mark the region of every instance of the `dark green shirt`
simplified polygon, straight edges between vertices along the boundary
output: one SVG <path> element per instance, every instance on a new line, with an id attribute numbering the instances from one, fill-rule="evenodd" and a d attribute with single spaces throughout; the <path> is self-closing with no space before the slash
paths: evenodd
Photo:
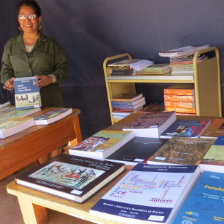
<path id="1" fill-rule="evenodd" d="M 41 34 L 35 45 L 30 53 L 27 53 L 22 39 L 22 33 L 19 36 L 9 39 L 5 45 L 2 60 L 1 77 L 1 81 L 4 85 L 7 80 L 13 77 L 26 77 L 38 75 L 47 75 L 51 74 L 55 75 L 57 81 L 53 85 L 53 83 L 40 89 L 42 104 L 44 106 L 54 106 L 58 107 L 63 106 L 63 101 L 59 85 L 59 82 L 63 80 L 67 76 L 68 72 L 68 64 L 64 54 L 60 46 L 57 42 L 50 38 Z"/>

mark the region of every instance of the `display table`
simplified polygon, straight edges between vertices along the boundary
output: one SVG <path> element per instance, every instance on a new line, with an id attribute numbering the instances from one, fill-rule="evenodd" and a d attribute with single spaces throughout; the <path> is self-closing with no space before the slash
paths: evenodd
<path id="1" fill-rule="evenodd" d="M 66 214 L 74 217 L 74 223 L 79 223 L 76 218 L 82 219 L 80 223 L 85 224 L 90 222 L 97 223 L 102 223 L 109 224 L 113 223 L 116 224 L 116 222 L 112 222 L 109 220 L 101 219 L 93 216 L 89 214 L 89 210 L 108 190 L 122 177 L 131 169 L 131 166 L 127 166 L 126 171 L 121 174 L 110 183 L 85 202 L 81 204 L 64 199 L 34 190 L 21 186 L 17 185 L 14 181 L 7 185 L 7 193 L 17 196 L 25 224 L 44 224 L 48 223 L 48 217 L 46 208 Z M 66 223 L 65 219 L 63 223 Z"/>
<path id="2" fill-rule="evenodd" d="M 36 161 L 40 158 L 48 154 L 56 149 L 65 145 L 69 142 L 73 146 L 82 141 L 78 115 L 80 114 L 80 109 L 73 109 L 73 113 L 68 116 L 51 124 L 47 125 L 36 125 L 21 132 L 7 138 L 0 140 L 0 180 L 8 176 L 22 168 Z M 33 116 L 41 114 L 53 108 L 46 108 L 32 115 Z"/>

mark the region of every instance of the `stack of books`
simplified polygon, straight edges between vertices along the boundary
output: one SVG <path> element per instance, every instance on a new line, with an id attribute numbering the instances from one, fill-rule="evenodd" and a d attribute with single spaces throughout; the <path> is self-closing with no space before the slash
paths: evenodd
<path id="1" fill-rule="evenodd" d="M 168 65 L 170 64 L 155 64 L 151 66 L 149 66 L 143 69 L 138 72 L 138 75 L 142 76 L 147 75 L 157 75 L 157 74 L 159 75 L 169 73 L 171 70 L 170 66 Z"/>
<path id="2" fill-rule="evenodd" d="M 175 111 L 180 114 L 188 114 L 192 115 L 196 114 L 195 95 L 195 91 L 192 85 L 187 85 L 180 87 L 177 85 L 175 85 L 168 88 L 164 89 L 164 100 L 165 110 L 168 111 Z"/>
<path id="3" fill-rule="evenodd" d="M 138 94 L 130 94 L 126 93 L 128 94 L 122 94 L 112 97 L 111 101 L 112 109 L 112 114 L 114 119 L 118 120 L 122 119 L 127 116 L 136 111 L 143 108 L 143 107 L 146 103 L 145 98 L 142 93 Z"/>
<path id="4" fill-rule="evenodd" d="M 126 59 L 118 62 L 112 63 L 107 65 L 109 69 L 109 74 L 112 76 L 130 76 L 137 75 L 139 71 L 145 68 L 154 64 L 154 62 L 149 60 L 143 59 Z"/>
<path id="5" fill-rule="evenodd" d="M 187 46 L 175 49 L 174 49 L 159 53 L 160 56 L 164 57 L 168 57 L 170 58 L 170 62 L 171 74 L 175 75 L 188 74 L 193 75 L 194 73 L 193 57 L 195 52 L 209 48 L 209 45 L 205 45 L 201 46 L 196 46 L 198 47 L 191 46 Z M 203 54 L 197 58 L 197 63 L 198 63 L 206 59 L 207 57 Z"/>

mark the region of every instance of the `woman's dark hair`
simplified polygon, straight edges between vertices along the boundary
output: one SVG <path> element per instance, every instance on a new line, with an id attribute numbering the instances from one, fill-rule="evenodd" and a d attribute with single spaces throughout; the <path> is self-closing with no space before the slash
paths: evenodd
<path id="1" fill-rule="evenodd" d="M 40 17 L 41 15 L 41 9 L 37 2 L 34 0 L 23 0 L 17 5 L 16 10 L 17 8 L 17 14 L 18 16 L 21 7 L 23 6 L 27 6 L 31 7 L 34 11 L 37 17 Z"/>

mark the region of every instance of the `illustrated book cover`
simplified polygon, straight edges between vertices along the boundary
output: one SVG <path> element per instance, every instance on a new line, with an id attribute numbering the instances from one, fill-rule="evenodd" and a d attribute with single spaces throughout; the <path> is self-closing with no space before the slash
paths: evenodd
<path id="1" fill-rule="evenodd" d="M 188 224 L 220 224 L 224 222 L 224 202 L 223 204 L 224 196 L 224 174 L 220 173 L 211 172 L 205 171 L 201 175 L 181 208 L 172 224 L 180 224 L 184 223 Z"/>
<path id="2" fill-rule="evenodd" d="M 30 117 L 22 117 L 24 118 L 17 117 L 19 118 L 14 118 L 4 122 L 0 123 L 0 138 L 5 138 L 15 134 L 28 128 L 34 126 L 34 119 Z"/>
<path id="3" fill-rule="evenodd" d="M 185 166 L 187 165 L 179 166 L 164 166 L 143 164 L 139 163 L 131 170 L 100 199 L 90 210 L 90 214 L 103 218 L 124 223 L 131 223 L 135 224 L 140 223 L 157 224 L 155 223 L 171 224 L 181 205 L 191 189 L 193 185 L 198 178 L 200 172 L 197 166 Z"/>
<path id="4" fill-rule="evenodd" d="M 174 112 L 156 112 L 154 113 L 149 113 L 151 114 L 145 113 L 141 114 L 137 119 L 130 123 L 126 125 L 123 129 L 125 131 L 133 131 L 136 137 L 151 137 L 158 138 L 164 130 L 165 131 L 176 119 L 176 113 Z"/>
<path id="5" fill-rule="evenodd" d="M 138 163 L 143 163 L 153 155 L 167 140 L 163 139 L 156 138 L 136 137 L 135 137 L 129 141 L 112 154 L 105 159 L 108 160 L 116 162 L 121 162 L 126 164 L 127 165 L 135 165 Z"/>
<path id="6" fill-rule="evenodd" d="M 134 137 L 133 133 L 129 131 L 119 131 L 101 130 L 90 137 L 86 139 L 73 148 L 69 149 L 69 154 L 78 156 L 82 156 L 91 158 L 100 159 L 104 159 L 120 148 L 122 146 Z"/>
<path id="7" fill-rule="evenodd" d="M 209 149 L 201 161 L 199 165 L 202 171 L 206 171 L 223 172 L 224 174 L 224 136 L 218 136 L 214 143 Z"/>
<path id="8" fill-rule="evenodd" d="M 150 164 L 181 164 L 194 165 L 199 164 L 202 159 L 209 149 L 213 144 L 215 140 L 213 139 L 188 138 L 182 137 L 173 137 L 166 142 L 147 162 Z"/>
<path id="9" fill-rule="evenodd" d="M 122 172 L 124 171 L 124 164 L 107 161 L 96 160 L 88 158 L 82 157 L 73 156 L 65 154 L 60 154 L 54 158 L 20 176 L 16 177 L 17 184 L 40 191 L 64 198 L 70 200 L 81 203 L 83 202 L 108 183 Z"/>
<path id="10" fill-rule="evenodd" d="M 15 103 L 16 109 L 23 109 L 32 108 L 41 107 L 42 103 L 41 102 L 41 98 L 39 88 L 36 84 L 36 82 L 39 80 L 35 77 L 25 77 L 23 78 L 15 78 L 14 82 L 15 98 Z"/>
<path id="11" fill-rule="evenodd" d="M 209 125 L 211 121 L 212 120 L 183 120 L 177 119 L 177 120 L 161 134 L 160 138 L 170 138 L 174 136 L 181 137 L 187 137 L 196 138 L 200 137 Z"/>
<path id="12" fill-rule="evenodd" d="M 44 125 L 52 123 L 65 117 L 72 113 L 72 108 L 56 108 L 46 112 L 43 114 L 34 117 L 35 125 Z"/>
<path id="13" fill-rule="evenodd" d="M 211 124 L 209 126 L 202 135 L 201 138 L 217 138 L 219 136 L 224 136 L 224 119 L 222 118 L 214 118 L 216 119 L 212 120 Z"/>

